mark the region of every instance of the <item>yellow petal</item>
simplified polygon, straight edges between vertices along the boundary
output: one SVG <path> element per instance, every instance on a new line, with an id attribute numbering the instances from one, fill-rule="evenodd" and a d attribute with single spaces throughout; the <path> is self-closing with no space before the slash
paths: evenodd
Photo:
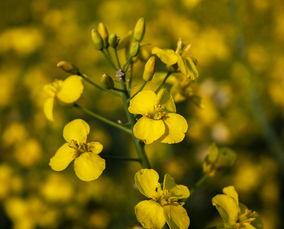
<path id="1" fill-rule="evenodd" d="M 176 63 L 177 63 L 178 59 L 177 54 L 173 51 L 175 50 L 167 49 L 162 49 L 155 47 L 154 49 L 153 47 L 152 54 L 153 54 L 157 55 L 161 61 L 167 65 L 172 65 Z"/>
<path id="2" fill-rule="evenodd" d="M 236 222 L 238 218 L 239 210 L 239 206 L 237 205 L 236 204 L 235 200 L 229 196 L 222 194 L 218 194 L 212 198 L 212 203 L 217 209 L 225 224 L 230 225 L 234 225 Z"/>
<path id="3" fill-rule="evenodd" d="M 179 199 L 184 199 L 188 198 L 190 194 L 189 190 L 186 186 L 182 185 L 177 185 L 174 180 L 169 174 L 165 174 L 164 179 L 163 185 L 163 189 L 169 190 L 171 194 L 171 196 L 177 197 Z"/>
<path id="4" fill-rule="evenodd" d="M 101 153 L 101 152 L 103 149 L 103 145 L 101 143 L 97 142 L 89 142 L 88 144 L 88 148 L 90 151 L 91 152 L 97 154 Z"/>
<path id="5" fill-rule="evenodd" d="M 75 75 L 73 75 L 64 80 L 58 93 L 57 94 L 58 99 L 66 103 L 72 103 L 79 99 L 83 91 L 82 77 Z"/>
<path id="6" fill-rule="evenodd" d="M 141 117 L 134 126 L 133 131 L 135 137 L 143 141 L 147 144 L 151 144 L 152 143 L 161 137 L 165 132 L 165 125 L 163 121 L 161 120 L 157 120 L 151 119 L 147 117 Z"/>
<path id="7" fill-rule="evenodd" d="M 68 146 L 68 143 L 66 143 L 60 147 L 55 154 L 50 160 L 49 164 L 53 170 L 57 171 L 61 171 L 65 169 L 72 161 L 76 156 L 76 150 Z"/>
<path id="8" fill-rule="evenodd" d="M 159 91 L 157 97 L 158 95 L 158 101 L 159 101 L 158 103 L 165 106 L 166 110 L 169 112 L 176 112 L 176 108 L 173 97 L 171 95 L 168 91 L 168 90 L 164 88 Z"/>
<path id="9" fill-rule="evenodd" d="M 165 135 L 159 140 L 163 143 L 173 144 L 174 143 L 178 143 L 182 141 L 184 139 L 186 131 L 187 131 L 188 127 L 187 123 L 183 116 L 180 115 L 175 113 L 168 113 L 167 116 L 167 118 L 163 119 L 164 122 L 166 126 L 166 130 Z"/>
<path id="10" fill-rule="evenodd" d="M 157 103 L 157 96 L 154 91 L 148 90 L 144 90 L 140 92 L 132 99 L 131 98 L 130 104 L 128 108 L 129 112 L 135 114 L 141 114 L 143 115 L 147 113 L 153 113 L 154 111 L 154 107 Z"/>
<path id="11" fill-rule="evenodd" d="M 139 202 L 135 207 L 135 212 L 137 219 L 145 229 L 161 229 L 164 225 L 166 221 L 164 214 L 164 211 L 161 205 L 156 202 L 152 200 L 146 200 Z"/>
<path id="12" fill-rule="evenodd" d="M 164 207 L 164 210 L 166 218 L 167 224 L 169 225 L 170 229 L 188 229 L 190 222 L 190 220 L 185 209 L 182 206 L 178 205 L 177 206 L 173 205 L 168 205 Z"/>
<path id="13" fill-rule="evenodd" d="M 239 201 L 238 194 L 233 186 L 230 186 L 223 188 L 223 193 L 229 196 L 235 200 L 237 206 L 239 205 Z"/>
<path id="14" fill-rule="evenodd" d="M 157 172 L 155 170 L 151 169 L 140 169 L 140 170 L 136 172 L 134 179 L 135 179 L 135 183 L 140 192 L 145 196 L 149 198 L 155 198 L 157 194 L 157 190 L 160 189 L 160 185 L 158 181 L 159 180 L 159 176 Z"/>
<path id="15" fill-rule="evenodd" d="M 97 179 L 101 174 L 105 168 L 105 160 L 96 154 L 94 153 L 84 152 L 86 153 L 82 153 L 79 157 L 75 159 L 74 164 L 74 169 L 77 176 L 80 180 L 87 181 L 91 181 Z"/>
<path id="16" fill-rule="evenodd" d="M 87 139 L 87 135 L 89 134 L 90 128 L 88 124 L 84 120 L 80 119 L 76 119 L 70 122 L 66 125 L 65 126 L 63 130 L 63 135 L 64 139 L 68 142 L 70 142 L 73 140 L 77 141 L 79 143 L 85 143 Z"/>
<path id="17" fill-rule="evenodd" d="M 53 111 L 54 101 L 54 97 L 49 97 L 45 100 L 44 105 L 44 113 L 47 119 L 51 121 L 53 121 Z"/>

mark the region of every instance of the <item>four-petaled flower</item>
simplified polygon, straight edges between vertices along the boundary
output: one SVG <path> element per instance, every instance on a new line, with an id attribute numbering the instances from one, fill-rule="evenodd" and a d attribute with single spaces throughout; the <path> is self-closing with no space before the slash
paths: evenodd
<path id="1" fill-rule="evenodd" d="M 67 143 L 63 144 L 57 151 L 55 155 L 51 158 L 49 164 L 53 170 L 58 171 L 63 171 L 74 159 L 74 169 L 76 174 L 78 178 L 84 181 L 91 181 L 97 179 L 101 174 L 105 168 L 105 160 L 97 155 L 102 151 L 103 147 L 101 143 L 97 142 L 87 142 L 87 136 L 90 131 L 90 127 L 84 120 L 80 119 L 75 119 L 67 124 L 64 128 L 63 132 L 63 136 Z"/>
<path id="2" fill-rule="evenodd" d="M 142 116 L 136 123 L 133 128 L 133 132 L 135 137 L 142 140 L 147 144 L 153 143 L 153 142 L 158 140 L 163 143 L 167 143 L 169 144 L 181 142 L 183 140 L 188 127 L 187 123 L 183 116 L 176 114 L 176 110 L 174 102 L 171 96 L 164 90 L 160 90 L 157 95 L 154 91 L 148 90 L 143 90 L 136 95 L 131 101 L 128 109 L 130 113 L 137 114 L 141 114 Z"/>
<path id="3" fill-rule="evenodd" d="M 75 75 L 71 75 L 63 81 L 61 80 L 56 80 L 52 83 L 44 86 L 44 90 L 47 96 L 47 97 L 44 103 L 44 113 L 48 120 L 53 121 L 53 110 L 54 102 L 55 98 L 56 98 L 65 103 L 72 103 L 79 99 L 83 91 L 82 77 Z"/>
<path id="4" fill-rule="evenodd" d="M 188 229 L 190 221 L 186 211 L 182 206 L 183 203 L 181 201 L 189 197 L 190 193 L 187 187 L 183 185 L 177 185 L 174 180 L 171 176 L 167 174 L 164 176 L 163 187 L 161 185 L 158 181 L 159 177 L 158 173 L 152 169 L 140 169 L 135 175 L 135 183 L 141 193 L 152 200 L 145 200 L 138 203 L 135 207 L 135 213 L 138 220 L 144 228 L 149 229 L 160 229 L 167 223 L 171 229 Z"/>
<path id="5" fill-rule="evenodd" d="M 224 229 L 259 229 L 263 227 L 256 212 L 250 210 L 244 205 L 239 202 L 238 194 L 233 186 L 229 186 L 222 189 L 224 194 L 218 194 L 212 198 L 212 203 L 217 209 L 224 222 Z"/>

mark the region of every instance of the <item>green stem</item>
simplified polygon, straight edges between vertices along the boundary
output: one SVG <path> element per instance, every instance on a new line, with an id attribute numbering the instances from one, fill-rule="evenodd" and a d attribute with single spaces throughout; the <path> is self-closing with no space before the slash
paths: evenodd
<path id="1" fill-rule="evenodd" d="M 132 59 L 133 58 L 129 57 L 128 58 L 122 69 L 123 69 L 123 72 L 127 72 L 130 65 L 132 61 Z"/>
<path id="2" fill-rule="evenodd" d="M 87 75 L 83 73 L 81 73 L 77 74 L 90 84 L 95 87 L 99 89 L 107 92 L 113 95 L 118 96 L 119 96 L 119 94 L 103 87 L 102 87 L 91 80 L 89 79 Z"/>
<path id="3" fill-rule="evenodd" d="M 137 92 L 133 94 L 130 98 L 131 99 L 137 95 L 141 90 L 143 90 L 147 83 L 147 81 L 144 81 L 142 85 Z"/>
<path id="4" fill-rule="evenodd" d="M 118 54 L 117 48 L 114 49 L 115 56 L 119 69 L 121 69 L 121 64 L 119 59 Z"/>
<path id="5" fill-rule="evenodd" d="M 123 90 L 124 90 L 124 93 L 121 95 L 124 107 L 125 112 L 127 116 L 128 121 L 131 127 L 132 130 L 135 123 L 135 121 L 133 115 L 129 113 L 128 108 L 128 102 L 130 97 L 126 87 L 125 76 L 126 75 L 123 75 L 119 77 L 119 81 Z M 145 168 L 151 168 L 151 166 L 145 151 L 144 147 L 144 143 L 142 142 L 133 135 L 133 132 L 132 134 L 132 138 L 134 142 L 138 157 L 140 158 L 142 167 Z"/>
<path id="6" fill-rule="evenodd" d="M 122 160 L 125 161 L 142 162 L 141 161 L 139 158 L 132 158 L 117 156 L 110 155 L 100 154 L 100 156 L 106 159 Z"/>
<path id="7" fill-rule="evenodd" d="M 193 188 L 190 189 L 191 194 L 203 184 L 208 178 L 208 174 L 206 172 L 196 183 Z"/>
<path id="8" fill-rule="evenodd" d="M 116 66 L 114 64 L 109 54 L 108 50 L 107 49 L 107 53 L 103 50 L 101 51 L 105 58 L 116 72 L 118 70 Z"/>
<path id="9" fill-rule="evenodd" d="M 132 135 L 132 133 L 131 129 L 130 129 L 119 124 L 104 117 L 93 112 L 88 109 L 83 107 L 76 103 L 74 103 L 74 107 L 78 108 L 86 113 L 91 116 L 107 124 L 122 130 L 127 133 Z"/>
<path id="10" fill-rule="evenodd" d="M 172 73 L 173 72 L 167 72 L 166 76 L 165 77 L 159 86 L 156 90 L 155 92 L 158 93 L 160 90 L 164 85 L 169 77 Z"/>

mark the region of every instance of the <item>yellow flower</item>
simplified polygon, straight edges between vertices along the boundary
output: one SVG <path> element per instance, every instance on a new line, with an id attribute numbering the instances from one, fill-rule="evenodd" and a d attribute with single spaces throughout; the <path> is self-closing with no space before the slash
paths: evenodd
<path id="1" fill-rule="evenodd" d="M 161 185 L 158 181 L 159 177 L 158 173 L 152 169 L 140 169 L 135 175 L 135 183 L 139 190 L 142 194 L 151 199 L 139 202 L 135 207 L 135 213 L 138 220 L 144 228 L 149 229 L 160 229 L 167 223 L 171 229 L 186 229 L 189 227 L 190 221 L 186 211 L 182 206 L 181 200 L 187 199 L 189 197 L 190 193 L 187 187 L 183 185 L 177 185 L 174 180 L 171 176 L 167 174 L 164 176 L 163 187 Z"/>
<path id="2" fill-rule="evenodd" d="M 61 80 L 56 80 L 52 83 L 44 86 L 44 90 L 47 96 L 47 98 L 44 103 L 44 113 L 48 120 L 53 121 L 53 110 L 54 102 L 55 98 L 56 98 L 65 103 L 72 103 L 79 99 L 83 91 L 82 77 L 75 75 L 71 75 L 63 81 Z"/>
<path id="3" fill-rule="evenodd" d="M 229 186 L 222 189 L 224 194 L 218 194 L 212 198 L 212 203 L 217 209 L 223 220 L 225 229 L 255 229 L 262 228 L 262 224 L 259 220 L 257 213 L 248 209 L 247 207 L 240 203 L 239 204 L 238 194 L 233 186 Z"/>
<path id="4" fill-rule="evenodd" d="M 154 91 L 148 90 L 143 90 L 136 95 L 131 101 L 128 109 L 130 113 L 136 114 L 140 114 L 143 116 L 135 123 L 133 130 L 135 137 L 142 140 L 147 144 L 153 143 L 154 141 L 158 140 L 163 143 L 167 143 L 169 144 L 181 142 L 183 140 L 188 127 L 187 123 L 183 116 L 176 114 L 176 110 L 174 102 L 171 96 L 164 90 L 160 90 L 157 95 Z"/>
<path id="5" fill-rule="evenodd" d="M 63 136 L 67 143 L 63 144 L 57 151 L 55 155 L 51 158 L 49 164 L 53 170 L 58 171 L 63 171 L 74 159 L 74 169 L 76 174 L 78 178 L 84 181 L 91 181 L 97 179 L 101 174 L 105 168 L 105 160 L 101 158 L 98 154 L 102 151 L 103 147 L 101 143 L 97 142 L 91 142 L 87 143 L 87 136 L 90 130 L 89 126 L 84 120 L 80 119 L 75 119 L 67 124 L 64 128 L 63 132 Z"/>

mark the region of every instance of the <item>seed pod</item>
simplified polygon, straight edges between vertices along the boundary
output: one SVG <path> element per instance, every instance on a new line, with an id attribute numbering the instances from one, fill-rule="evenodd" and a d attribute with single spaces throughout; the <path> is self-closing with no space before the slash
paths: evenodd
<path id="1" fill-rule="evenodd" d="M 112 78 L 108 75 L 107 74 L 103 74 L 101 78 L 101 81 L 105 88 L 108 89 L 113 89 L 114 87 L 114 82 Z"/>
<path id="2" fill-rule="evenodd" d="M 78 68 L 73 64 L 67 61 L 61 61 L 57 63 L 57 67 L 70 74 L 72 74 L 76 75 L 80 74 L 80 72 Z"/>
<path id="3" fill-rule="evenodd" d="M 142 41 L 144 36 L 145 30 L 145 22 L 144 18 L 140 18 L 137 22 L 134 29 L 133 38 L 137 41 Z"/>
<path id="4" fill-rule="evenodd" d="M 108 43 L 108 32 L 107 28 L 104 23 L 100 22 L 98 25 L 98 32 L 103 40 L 104 46 L 104 48 L 107 48 L 109 44 Z"/>
<path id="5" fill-rule="evenodd" d="M 151 56 L 146 63 L 144 69 L 143 76 L 143 80 L 146 81 L 151 81 L 154 75 L 156 66 L 156 58 L 155 56 Z"/>
<path id="6" fill-rule="evenodd" d="M 139 52 L 140 44 L 138 41 L 133 41 L 130 46 L 130 48 L 129 53 L 130 57 L 134 57 L 137 56 L 138 52 Z"/>
<path id="7" fill-rule="evenodd" d="M 102 50 L 104 46 L 104 44 L 103 40 L 101 36 L 98 32 L 98 31 L 94 29 L 93 28 L 91 32 L 92 40 L 94 45 L 97 50 Z"/>

